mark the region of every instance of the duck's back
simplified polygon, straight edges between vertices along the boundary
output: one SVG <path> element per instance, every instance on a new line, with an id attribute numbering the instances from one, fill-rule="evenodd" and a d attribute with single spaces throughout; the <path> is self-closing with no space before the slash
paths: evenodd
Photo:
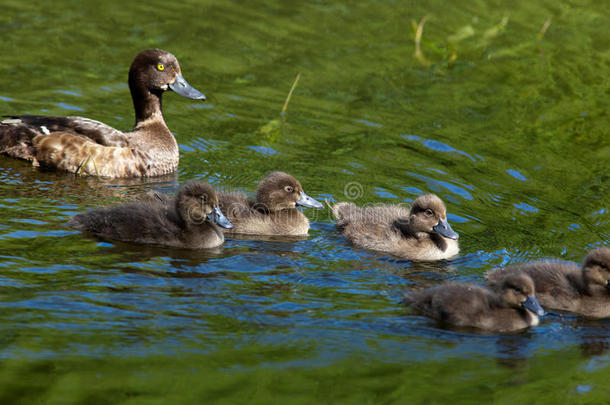
<path id="1" fill-rule="evenodd" d="M 407 297 L 407 301 L 412 308 L 445 324 L 461 327 L 470 327 L 493 332 L 504 332 L 522 329 L 537 324 L 537 319 L 524 311 L 500 305 L 498 297 L 490 290 L 476 285 L 457 283 L 449 283 L 412 294 Z"/>
<path id="2" fill-rule="evenodd" d="M 355 245 L 364 248 L 388 253 L 411 260 L 439 260 L 453 257 L 458 254 L 459 249 L 456 241 L 446 239 L 437 235 L 425 234 L 419 234 L 415 237 L 406 237 L 400 230 L 401 221 L 408 221 L 410 211 L 405 207 L 399 205 L 379 204 L 363 208 L 359 207 L 352 203 L 338 203 L 332 207 L 333 213 L 337 221 L 337 227 L 348 240 Z"/>
<path id="3" fill-rule="evenodd" d="M 545 308 L 569 312 L 595 318 L 603 318 L 610 317 L 610 294 L 594 296 L 588 294 L 582 279 L 582 270 L 577 264 L 571 263 L 548 261 L 550 262 L 535 262 L 495 269 L 486 275 L 488 285 L 496 289 L 508 274 L 516 272 L 523 272 L 529 275 L 535 283 L 536 296 L 541 305 Z"/>
<path id="4" fill-rule="evenodd" d="M 33 141 L 36 136 L 43 136 L 58 132 L 71 134 L 101 145 L 120 147 L 128 146 L 128 139 L 124 133 L 98 121 L 82 117 L 74 116 L 61 117 L 55 116 L 15 115 L 0 122 L 0 154 L 5 154 L 12 157 L 32 161 L 36 158 L 36 149 Z"/>
<path id="5" fill-rule="evenodd" d="M 500 288 L 505 277 L 516 272 L 522 272 L 529 275 L 534 282 L 535 286 L 536 294 L 542 306 L 552 308 L 549 304 L 554 303 L 563 306 L 569 305 L 572 300 L 580 295 L 579 289 L 583 285 L 578 281 L 581 277 L 581 270 L 576 264 L 557 262 L 533 262 L 520 265 L 511 266 L 504 268 L 500 268 L 490 271 L 486 276 L 487 284 L 493 288 Z"/>
<path id="6" fill-rule="evenodd" d="M 92 233 L 102 237 L 127 242 L 146 244 L 157 244 L 169 246 L 181 246 L 181 230 L 176 214 L 166 210 L 163 204 L 152 201 L 142 201 L 104 209 L 97 209 L 78 214 L 69 220 L 68 225 L 76 229 Z"/>
<path id="7" fill-rule="evenodd" d="M 273 212 L 266 211 L 263 207 L 258 207 L 256 202 L 248 199 L 245 195 L 238 193 L 218 193 L 220 209 L 227 217 L 233 225 L 233 229 L 223 231 L 227 232 L 252 235 L 307 235 L 309 228 L 309 222 L 306 216 L 297 209 L 289 209 Z"/>
<path id="8" fill-rule="evenodd" d="M 393 226 L 394 222 L 402 218 L 408 218 L 409 214 L 409 210 L 397 205 L 376 205 L 363 208 L 359 207 L 352 203 L 338 203 L 332 207 L 333 213 L 337 222 L 337 226 L 346 238 L 356 244 L 373 249 L 377 246 L 381 248 L 375 250 L 385 250 L 389 245 L 398 243 L 402 238 L 398 229 Z"/>
<path id="9" fill-rule="evenodd" d="M 478 286 L 472 285 L 466 285 L 459 283 L 448 283 L 411 294 L 408 298 L 409 303 L 413 308 L 422 313 L 438 320 L 459 326 L 472 326 L 480 321 L 478 320 L 490 311 L 492 298 L 489 291 Z"/>
<path id="10" fill-rule="evenodd" d="M 253 202 L 248 199 L 246 195 L 240 193 L 222 192 L 217 192 L 219 200 L 219 208 L 235 226 L 235 222 L 234 222 L 252 215 Z"/>

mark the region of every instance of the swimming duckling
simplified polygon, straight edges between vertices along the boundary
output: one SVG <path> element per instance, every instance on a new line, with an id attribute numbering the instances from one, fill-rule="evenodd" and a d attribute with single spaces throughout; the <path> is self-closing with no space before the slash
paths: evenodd
<path id="1" fill-rule="evenodd" d="M 507 332 L 514 331 L 538 325 L 540 316 L 544 315 L 544 311 L 536 300 L 534 283 L 530 277 L 524 274 L 516 274 L 505 278 L 500 289 L 497 293 L 488 288 L 472 284 L 451 282 L 410 294 L 405 298 L 405 302 L 415 310 L 448 325 L 463 327 L 471 327 L 490 332 Z"/>
<path id="2" fill-rule="evenodd" d="M 594 318 L 605 318 L 610 317 L 610 248 L 599 248 L 591 251 L 587 254 L 581 267 L 574 263 L 556 262 L 534 262 L 495 269 L 486 275 L 488 285 L 494 288 L 501 284 L 504 278 L 512 274 L 527 274 L 534 280 L 537 296 L 540 302 L 545 308 L 559 310 Z"/>
<path id="3" fill-rule="evenodd" d="M 369 207 L 361 208 L 352 203 L 341 202 L 331 207 L 339 230 L 350 242 L 359 247 L 389 253 L 396 256 L 417 261 L 427 261 L 453 258 L 459 253 L 458 234 L 452 230 L 447 220 L 445 206 L 440 198 L 432 194 L 426 194 L 417 198 L 409 210 L 399 205 L 379 204 Z"/>
<path id="4" fill-rule="evenodd" d="M 117 178 L 156 176 L 174 172 L 178 166 L 179 154 L 177 142 L 164 121 L 161 106 L 162 93 L 170 89 L 187 98 L 205 100 L 205 96 L 186 82 L 182 75 L 178 60 L 171 53 L 158 49 L 141 51 L 135 58 L 129 70 L 129 86 L 135 110 L 135 126 L 131 132 L 122 132 L 95 120 L 76 116 L 62 117 L 13 115 L 11 119 L 0 121 L 0 154 L 30 161 L 34 164 L 78 174 Z"/>
<path id="5" fill-rule="evenodd" d="M 231 224 L 218 207 L 218 196 L 209 184 L 198 181 L 191 181 L 180 188 L 177 193 L 175 199 L 151 199 L 103 209 L 98 209 L 78 214 L 69 220 L 68 226 L 83 231 L 89 232 L 105 238 L 141 244 L 151 244 L 172 247 L 195 249 L 218 247 L 224 242 L 224 235 L 216 225 L 226 228 L 232 228 Z"/>
<path id="6" fill-rule="evenodd" d="M 219 192 L 220 207 L 235 227 L 228 232 L 243 234 L 258 235 L 307 235 L 309 228 L 309 221 L 305 215 L 296 208 L 297 205 L 312 208 L 323 208 L 322 204 L 305 194 L 299 181 L 289 174 L 282 172 L 272 172 L 259 183 L 255 201 L 249 199 L 243 194 Z"/>

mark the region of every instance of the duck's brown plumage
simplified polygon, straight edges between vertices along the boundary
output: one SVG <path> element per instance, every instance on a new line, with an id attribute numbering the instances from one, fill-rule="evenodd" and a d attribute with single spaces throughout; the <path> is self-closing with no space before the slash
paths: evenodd
<path id="1" fill-rule="evenodd" d="M 409 210 L 401 205 L 379 204 L 367 207 L 359 207 L 352 203 L 338 203 L 331 207 L 339 230 L 350 242 L 359 247 L 389 253 L 393 255 L 411 260 L 425 261 L 447 259 L 456 256 L 459 252 L 457 235 L 449 226 L 446 219 L 446 207 L 440 198 L 432 194 L 427 194 L 417 198 Z M 444 232 L 447 238 L 438 232 Z"/>
<path id="2" fill-rule="evenodd" d="M 161 108 L 162 92 L 171 89 L 186 97 L 197 99 L 205 99 L 204 95 L 191 87 L 183 79 L 178 61 L 171 53 L 157 49 L 141 51 L 131 65 L 129 73 L 129 85 L 135 109 L 136 121 L 132 131 L 124 133 L 100 122 L 82 117 L 13 116 L 0 122 L 0 154 L 31 161 L 35 165 L 41 165 L 54 169 L 85 175 L 120 178 L 164 175 L 176 170 L 179 158 L 177 142 L 165 123 Z"/>
<path id="3" fill-rule="evenodd" d="M 218 210 L 218 197 L 215 191 L 206 183 L 198 181 L 193 181 L 181 187 L 173 200 L 167 197 L 157 198 L 149 198 L 143 201 L 102 209 L 97 209 L 78 214 L 69 220 L 68 226 L 83 231 L 89 232 L 101 237 L 126 242 L 184 248 L 209 248 L 216 247 L 222 244 L 225 237 L 215 223 L 225 226 L 231 226 Z"/>
<path id="4" fill-rule="evenodd" d="M 490 271 L 486 276 L 488 285 L 496 289 L 508 275 L 521 273 L 529 275 L 535 282 L 537 296 L 540 302 L 545 308 L 559 310 L 594 318 L 605 318 L 610 317 L 610 248 L 599 248 L 589 252 L 585 258 L 582 266 L 572 263 L 548 261 L 540 261 L 500 268 Z"/>
<path id="5" fill-rule="evenodd" d="M 234 225 L 233 229 L 226 231 L 234 233 L 254 235 L 307 235 L 309 228 L 309 221 L 303 213 L 296 209 L 296 205 L 302 205 L 321 209 L 322 205 L 305 194 L 299 181 L 291 175 L 281 172 L 273 172 L 264 178 L 260 183 L 257 190 L 256 200 L 250 200 L 244 194 L 219 192 L 220 207 Z"/>
<path id="6" fill-rule="evenodd" d="M 410 294 L 405 298 L 405 302 L 418 312 L 435 319 L 447 325 L 476 328 L 487 332 L 507 332 L 514 331 L 537 325 L 539 321 L 538 316 L 544 313 L 534 295 L 535 287 L 531 278 L 523 274 L 518 274 L 504 280 L 499 292 L 495 292 L 488 288 L 474 284 L 451 282 Z"/>

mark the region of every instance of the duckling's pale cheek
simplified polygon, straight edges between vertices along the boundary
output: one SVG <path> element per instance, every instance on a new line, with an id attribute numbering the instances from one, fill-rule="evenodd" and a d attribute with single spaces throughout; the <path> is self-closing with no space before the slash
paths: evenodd
<path id="1" fill-rule="evenodd" d="M 196 205 L 192 205 L 187 211 L 187 213 L 189 221 L 198 224 L 203 223 L 206 219 L 206 215 L 207 215 L 201 206 Z"/>

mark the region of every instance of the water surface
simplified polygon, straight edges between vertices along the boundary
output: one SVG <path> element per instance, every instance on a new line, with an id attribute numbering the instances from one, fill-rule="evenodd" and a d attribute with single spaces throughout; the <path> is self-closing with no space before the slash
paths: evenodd
<path id="1" fill-rule="evenodd" d="M 608 77 L 610 66 L 610 9 L 607 2 L 538 1 L 444 2 L 404 1 L 354 2 L 293 1 L 217 2 L 56 2 L 41 4 L 6 0 L 0 18 L 4 71 L 0 93 L 1 114 L 85 115 L 125 130 L 133 125 L 133 111 L 126 82 L 129 63 L 138 51 L 152 46 L 169 50 L 179 58 L 185 79 L 209 97 L 205 104 L 165 94 L 164 114 L 181 147 L 180 166 L 176 175 L 142 180 L 110 181 L 42 171 L 22 162 L 0 157 L 0 367 L 0 402 L 171 403 L 230 402 L 342 403 L 597 402 L 608 398 L 610 323 L 551 313 L 534 329 L 510 335 L 478 335 L 446 330 L 400 306 L 403 293 L 450 280 L 481 282 L 484 273 L 495 266 L 546 258 L 579 262 L 589 249 L 610 243 Z M 272 170 L 285 170 L 300 179 L 309 196 L 334 201 L 409 203 L 421 193 L 434 192 L 445 200 L 453 228 L 460 233 L 462 255 L 453 261 L 419 264 L 351 247 L 335 230 L 327 210 L 305 210 L 313 225 L 308 239 L 295 241 L 230 239 L 217 251 L 189 251 L 137 246 L 93 239 L 63 226 L 71 214 L 91 208 L 130 200 L 151 189 L 171 193 L 189 179 L 204 179 L 220 189 L 237 189 L 252 195 L 259 179 Z M 414 58 L 415 25 L 428 14 L 421 40 L 422 59 Z M 302 74 L 285 114 L 279 114 L 297 73 Z"/>

